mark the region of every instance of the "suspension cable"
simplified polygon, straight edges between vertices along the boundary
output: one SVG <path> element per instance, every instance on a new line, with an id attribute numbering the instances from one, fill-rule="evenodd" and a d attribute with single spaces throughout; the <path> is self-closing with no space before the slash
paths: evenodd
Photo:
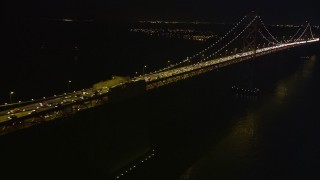
<path id="1" fill-rule="evenodd" d="M 309 24 L 310 31 L 312 39 L 314 39 L 314 35 L 313 34 L 311 25 Z"/>
<path id="2" fill-rule="evenodd" d="M 211 49 L 220 42 L 224 39 L 238 27 L 247 17 L 248 16 L 244 16 L 237 24 L 236 22 L 236 25 L 231 29 L 221 38 L 217 41 L 203 50 L 194 55 L 190 58 L 184 59 L 184 60 L 179 62 L 174 65 L 171 65 L 167 67 L 162 69 L 161 71 L 166 70 L 170 68 L 176 67 L 177 66 L 194 58 L 200 55 L 205 53 L 206 52 L 210 49 Z"/>
<path id="3" fill-rule="evenodd" d="M 281 44 L 270 32 L 265 25 L 260 16 L 258 16 L 264 28 L 267 32 L 277 43 Z"/>
<path id="4" fill-rule="evenodd" d="M 260 30 L 258 31 L 259 33 L 262 37 L 264 39 L 267 41 L 269 42 L 267 43 L 275 44 L 277 43 L 270 41 L 267 37 L 263 35 L 263 34 Z"/>
<path id="5" fill-rule="evenodd" d="M 308 22 L 308 24 L 301 35 L 293 42 L 297 42 L 305 33 L 307 29 L 310 24 Z"/>
<path id="6" fill-rule="evenodd" d="M 236 25 L 230 30 L 221 38 L 217 41 L 205 49 L 201 51 L 195 55 L 190 58 L 193 58 L 199 56 L 201 54 L 202 54 L 210 49 L 220 42 L 224 39 L 238 27 L 247 17 L 248 16 L 244 16 L 237 24 L 236 22 Z"/>
<path id="7" fill-rule="evenodd" d="M 259 16 L 255 16 L 255 18 L 241 31 L 235 38 L 230 41 L 224 46 L 218 50 L 214 53 L 206 57 L 204 60 L 206 60 L 210 58 L 218 53 L 227 47 L 234 41 L 242 34 L 246 31 L 244 30 L 247 30 L 251 25 L 258 17 Z"/>
<path id="8" fill-rule="evenodd" d="M 300 27 L 297 32 L 293 35 L 289 41 L 292 41 L 295 36 L 300 32 L 301 28 L 302 27 Z"/>

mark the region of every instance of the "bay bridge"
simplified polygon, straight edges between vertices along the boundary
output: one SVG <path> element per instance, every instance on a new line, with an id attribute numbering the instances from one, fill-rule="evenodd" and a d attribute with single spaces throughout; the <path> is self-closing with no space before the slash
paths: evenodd
<path id="1" fill-rule="evenodd" d="M 312 26 L 307 22 L 299 27 L 295 32 L 284 32 L 285 36 L 272 34 L 259 15 L 252 14 L 245 16 L 218 40 L 204 49 L 176 63 L 150 73 L 128 78 L 122 78 L 116 77 L 112 80 L 90 88 L 45 98 L 22 102 L 0 105 L 0 135 L 2 135 L 22 129 L 47 122 L 67 118 L 77 113 L 109 103 L 113 103 L 129 97 L 189 78 L 233 64 L 255 59 L 262 56 L 297 47 L 312 44 L 318 42 L 319 38 L 314 35 L 312 31 Z"/>

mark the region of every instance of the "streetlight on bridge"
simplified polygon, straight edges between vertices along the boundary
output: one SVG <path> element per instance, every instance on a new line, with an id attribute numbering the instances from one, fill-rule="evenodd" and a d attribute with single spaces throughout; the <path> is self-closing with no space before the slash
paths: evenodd
<path id="1" fill-rule="evenodd" d="M 170 60 L 167 61 L 167 65 L 169 68 L 170 64 Z"/>
<path id="2" fill-rule="evenodd" d="M 12 104 L 12 96 L 14 93 L 12 90 L 9 94 L 10 98 L 10 104 Z"/>
<path id="3" fill-rule="evenodd" d="M 145 70 L 147 67 L 147 65 L 144 65 L 143 68 L 143 73 L 141 74 L 145 75 Z"/>
<path id="4" fill-rule="evenodd" d="M 67 86 L 67 93 L 69 93 L 70 87 L 70 83 L 73 81 L 69 80 Z"/>

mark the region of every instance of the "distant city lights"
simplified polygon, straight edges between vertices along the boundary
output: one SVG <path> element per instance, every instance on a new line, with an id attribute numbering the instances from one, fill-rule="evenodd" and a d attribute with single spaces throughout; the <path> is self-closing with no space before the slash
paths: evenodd
<path id="1" fill-rule="evenodd" d="M 157 36 L 167 38 L 174 38 L 187 40 L 200 41 L 206 41 L 213 38 L 218 38 L 218 34 L 211 31 L 201 31 L 193 29 L 164 29 L 158 28 L 160 29 L 152 28 L 135 28 L 129 30 L 130 32 L 148 34 L 146 35 L 153 36 Z"/>

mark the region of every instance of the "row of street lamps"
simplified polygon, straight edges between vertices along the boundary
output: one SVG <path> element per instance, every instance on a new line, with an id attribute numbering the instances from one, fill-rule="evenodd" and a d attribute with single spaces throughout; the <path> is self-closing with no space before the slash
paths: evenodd
<path id="1" fill-rule="evenodd" d="M 221 52 L 221 53 L 216 55 L 221 56 L 225 55 L 223 54 L 227 55 L 229 54 L 230 55 L 235 54 L 239 51 L 241 52 L 244 50 L 238 50 L 238 48 L 236 48 L 232 50 L 225 50 L 225 53 Z M 142 71 L 142 75 L 145 75 L 146 71 L 147 65 L 144 65 Z M 168 60 L 167 63 L 168 68 L 171 64 L 171 61 Z M 187 61 L 185 62 L 190 63 L 191 58 L 187 57 Z M 202 53 L 202 59 L 206 58 L 205 57 L 204 53 L 203 55 Z M 136 77 L 138 74 L 138 72 L 135 72 Z M 264 42 L 263 47 L 267 46 L 266 45 Z M 259 45 L 258 43 L 257 48 L 259 48 L 260 44 Z"/>
<path id="2" fill-rule="evenodd" d="M 146 72 L 147 65 L 144 65 L 142 71 L 142 75 L 145 75 L 145 70 Z M 137 70 L 135 73 L 136 77 L 138 74 Z"/>
<path id="3" fill-rule="evenodd" d="M 13 103 L 12 98 L 12 97 L 15 93 L 16 92 L 13 91 L 9 92 L 9 96 L 10 104 L 12 104 Z M 70 91 L 70 83 L 72 83 L 72 82 L 70 79 L 67 83 L 67 93 L 71 92 Z M 19 102 L 21 102 L 20 100 Z"/>
<path id="4" fill-rule="evenodd" d="M 144 65 L 142 71 L 142 75 L 145 75 L 147 67 L 147 65 Z M 170 66 L 171 61 L 167 61 L 167 66 Z M 138 74 L 137 70 L 135 73 L 136 77 Z"/>

